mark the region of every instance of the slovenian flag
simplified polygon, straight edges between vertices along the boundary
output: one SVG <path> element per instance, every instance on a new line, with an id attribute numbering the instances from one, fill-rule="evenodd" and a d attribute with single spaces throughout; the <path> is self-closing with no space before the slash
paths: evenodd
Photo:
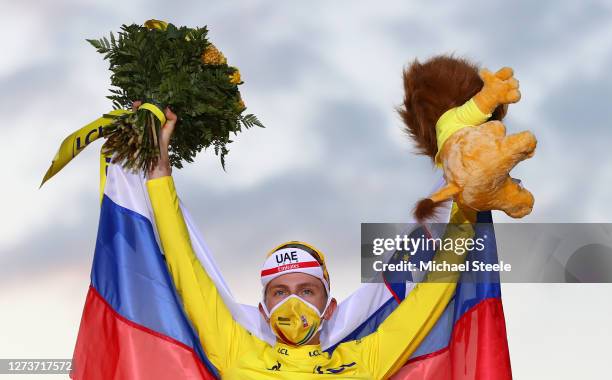
<path id="1" fill-rule="evenodd" d="M 499 273 L 479 271 L 462 273 L 452 300 L 427 336 L 404 366 L 390 378 L 397 380 L 511 380 L 512 377 L 499 279 Z M 392 271 L 388 276 L 384 277 L 387 290 L 381 298 L 385 302 L 360 325 L 336 344 L 363 337 L 375 331 L 380 323 L 406 298 L 416 283 L 405 281 L 407 275 Z M 491 212 L 478 212 L 474 239 L 482 239 L 484 246 L 483 250 L 467 252 L 466 262 L 477 260 L 485 264 L 496 264 L 498 260 L 496 243 Z M 418 252 L 410 258 L 410 262 L 429 261 L 433 258 L 435 250 Z M 422 228 L 416 228 L 409 235 L 412 239 L 429 234 Z M 388 262 L 392 263 L 400 261 L 404 252 L 398 251 L 393 254 Z"/>
<path id="2" fill-rule="evenodd" d="M 72 379 L 218 379 L 218 372 L 206 357 L 198 337 L 183 310 L 167 269 L 158 239 L 143 176 L 124 171 L 120 166 L 110 164 L 101 206 L 100 218 L 89 291 L 86 299 L 73 359 Z M 510 365 L 499 282 L 498 278 L 490 277 L 477 281 L 465 281 L 459 284 L 454 297 L 430 333 L 410 359 L 393 378 L 431 380 L 446 379 L 511 380 Z M 359 338 L 373 332 L 410 292 L 415 284 L 408 282 L 396 283 L 388 282 L 384 284 L 364 284 L 340 304 L 333 318 L 322 331 L 321 342 L 323 350 L 331 351 L 342 341 Z M 195 253 L 216 286 L 235 319 L 253 334 L 273 345 L 275 338 L 255 306 L 240 304 L 236 302 L 187 210 L 181 205 Z M 476 233 L 495 237 L 490 213 L 480 213 Z M 488 238 L 487 256 L 492 263 L 497 261 L 495 239 Z"/>
<path id="3" fill-rule="evenodd" d="M 191 379 L 216 379 L 217 372 L 206 358 L 196 334 L 182 308 L 156 239 L 154 226 L 143 201 L 132 197 L 141 197 L 146 194 L 136 186 L 141 182 L 128 177 L 121 184 L 121 176 L 108 174 L 105 194 L 102 200 L 99 225 L 91 275 L 91 283 L 87 295 L 73 358 L 73 370 L 70 376 L 74 379 L 170 379 L 174 378 Z"/>

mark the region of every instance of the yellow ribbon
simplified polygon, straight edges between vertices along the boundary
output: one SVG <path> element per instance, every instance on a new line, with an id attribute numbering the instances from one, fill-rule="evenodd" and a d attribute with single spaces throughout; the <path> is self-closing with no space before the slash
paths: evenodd
<path id="1" fill-rule="evenodd" d="M 103 198 L 106 180 L 108 167 L 111 162 L 111 157 L 110 155 L 106 155 L 101 152 L 100 155 L 100 180 L 99 189 L 100 203 L 102 202 Z"/>
<path id="2" fill-rule="evenodd" d="M 47 181 L 60 171 L 89 144 L 103 136 L 103 127 L 108 125 L 113 122 L 113 117 L 102 116 L 72 133 L 63 140 L 55 156 L 40 185 L 40 188 Z M 106 178 L 107 167 L 110 162 L 110 157 L 101 153 L 100 158 L 100 198 L 102 199 Z M 149 103 L 143 103 L 140 107 L 153 113 L 160 121 L 163 126 L 167 122 L 164 114 L 156 105 Z M 108 115 L 118 116 L 124 114 L 134 112 L 130 110 L 112 110 Z"/>
<path id="3" fill-rule="evenodd" d="M 155 105 L 150 103 L 142 103 L 144 104 L 140 105 L 139 109 L 146 109 L 152 112 L 158 119 L 161 123 L 162 127 L 165 123 L 166 119 L 164 112 L 159 108 Z"/>

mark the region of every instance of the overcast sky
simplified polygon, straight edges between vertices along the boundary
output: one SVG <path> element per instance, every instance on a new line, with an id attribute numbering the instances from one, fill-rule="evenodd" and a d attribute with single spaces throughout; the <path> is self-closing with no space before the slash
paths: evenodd
<path id="1" fill-rule="evenodd" d="M 258 271 L 267 250 L 289 239 L 307 240 L 324 251 L 329 259 L 332 290 L 341 300 L 359 285 L 359 230 L 361 222 L 406 222 L 415 201 L 428 193 L 438 175 L 425 157 L 416 156 L 394 109 L 402 101 L 401 69 L 415 58 L 423 60 L 440 53 L 456 53 L 494 70 L 511 65 L 521 83 L 522 101 L 511 107 L 505 124 L 510 132 L 531 129 L 539 139 L 536 155 L 513 172 L 536 197 L 534 211 L 523 222 L 611 222 L 612 206 L 608 199 L 612 182 L 612 106 L 612 4 L 604 2 L 546 1 L 491 2 L 341 1 L 262 1 L 188 2 L 136 1 L 120 3 L 70 0 L 2 2 L 3 31 L 0 35 L 3 51 L 0 67 L 0 106 L 4 178 L 0 191 L 2 217 L 0 232 L 0 357 L 71 357 L 86 291 L 98 221 L 98 143 L 89 148 L 39 191 L 37 187 L 63 137 L 110 109 L 108 65 L 84 39 L 102 37 L 123 24 L 158 18 L 180 25 L 208 25 L 210 38 L 243 74 L 242 95 L 250 111 L 258 115 L 267 128 L 246 130 L 231 144 L 225 173 L 212 152 L 201 153 L 195 163 L 174 172 L 179 194 L 194 217 L 239 301 L 255 304 L 259 295 Z M 604 358 L 612 332 L 606 323 L 612 316 L 609 285 L 504 285 L 503 290 L 515 378 L 592 378 L 604 368 Z M 495 213 L 496 222 L 508 220 Z"/>

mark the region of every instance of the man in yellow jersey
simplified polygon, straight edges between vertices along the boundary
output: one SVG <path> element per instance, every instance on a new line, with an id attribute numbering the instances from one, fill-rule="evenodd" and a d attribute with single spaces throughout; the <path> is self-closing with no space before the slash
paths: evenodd
<path id="1" fill-rule="evenodd" d="M 161 156 L 157 166 L 148 173 L 147 186 L 161 243 L 168 267 L 186 312 L 198 334 L 207 357 L 218 370 L 222 378 L 242 380 L 253 379 L 384 379 L 390 377 L 405 363 L 434 325 L 454 294 L 458 273 L 447 274 L 446 281 L 434 281 L 429 275 L 426 281 L 417 285 L 375 332 L 363 338 L 341 344 L 330 354 L 321 350 L 319 339 L 322 324 L 331 318 L 336 308 L 336 301 L 330 295 L 330 283 L 323 254 L 313 247 L 303 242 L 291 242 L 280 245 L 268 254 L 261 272 L 263 299 L 259 306 L 262 316 L 266 320 L 277 337 L 277 342 L 272 346 L 253 335 L 234 320 L 213 282 L 199 262 L 192 248 L 188 231 L 182 215 L 168 160 L 168 145 L 178 117 L 167 108 L 166 113 L 167 121 L 160 133 Z M 445 237 L 464 239 L 473 236 L 474 213 L 454 207 Z M 436 262 L 462 263 L 464 257 L 442 250 L 436 253 Z M 474 115 L 481 118 L 487 115 Z"/>

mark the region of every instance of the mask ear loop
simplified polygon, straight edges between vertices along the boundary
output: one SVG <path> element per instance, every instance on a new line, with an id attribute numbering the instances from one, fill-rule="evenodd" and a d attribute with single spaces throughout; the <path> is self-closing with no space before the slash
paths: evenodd
<path id="1" fill-rule="evenodd" d="M 261 301 L 263 302 L 260 302 L 260 304 L 262 307 L 267 318 L 269 319 L 271 314 L 267 308 L 266 303 L 265 305 L 265 301 Z"/>
<path id="2" fill-rule="evenodd" d="M 331 303 L 332 297 L 330 296 L 328 296 L 327 302 L 325 307 L 324 309 L 320 314 L 320 316 L 322 319 Z"/>
<path id="3" fill-rule="evenodd" d="M 332 298 L 333 297 L 329 296 L 325 307 L 323 311 L 323 312 L 320 313 L 320 323 L 318 329 L 317 327 L 317 332 L 319 332 L 322 328 L 326 320 L 323 317 L 325 314 L 328 308 L 331 303 Z"/>
<path id="4" fill-rule="evenodd" d="M 266 305 L 265 302 L 267 286 L 267 282 L 262 288 L 262 300 L 260 303 L 261 307 L 262 306 L 267 317 L 269 318 L 270 315 Z"/>

